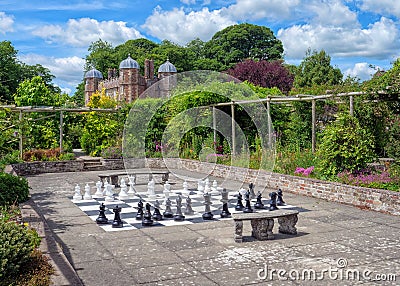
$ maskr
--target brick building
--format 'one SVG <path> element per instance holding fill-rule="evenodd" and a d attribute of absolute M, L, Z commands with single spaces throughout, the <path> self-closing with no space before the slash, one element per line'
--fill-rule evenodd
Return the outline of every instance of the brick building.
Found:
<path fill-rule="evenodd" d="M 94 68 L 85 73 L 85 105 L 87 105 L 93 93 L 104 88 L 107 95 L 119 101 L 124 101 L 129 103 L 135 100 L 143 92 L 154 83 L 169 76 L 177 73 L 175 66 L 167 60 L 164 64 L 159 66 L 157 77 L 154 72 L 154 61 L 146 59 L 144 65 L 144 75 L 140 75 L 140 67 L 138 63 L 128 55 L 128 58 L 122 61 L 119 66 L 119 70 L 113 69 L 109 69 L 107 79 L 103 79 L 103 76 L 101 72 Z M 161 86 L 160 92 L 163 96 L 169 90 L 170 82 L 166 78 Z"/>

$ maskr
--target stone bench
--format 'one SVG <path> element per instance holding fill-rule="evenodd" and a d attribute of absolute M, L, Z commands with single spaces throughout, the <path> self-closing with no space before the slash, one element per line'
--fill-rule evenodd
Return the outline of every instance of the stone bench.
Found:
<path fill-rule="evenodd" d="M 97 176 L 99 177 L 104 187 L 104 180 L 108 178 L 110 182 L 111 180 L 111 184 L 117 186 L 115 187 L 119 187 L 119 177 L 122 176 L 127 176 L 133 178 L 133 183 L 137 184 L 136 183 L 136 179 L 137 175 L 149 175 L 149 182 L 152 178 L 153 180 L 153 175 L 162 175 L 162 183 L 164 183 L 168 181 L 170 172 L 168 171 L 154 172 L 148 172 L 142 171 L 144 172 L 138 171 L 140 172 L 131 172 L 117 173 L 101 174 Z"/>
<path fill-rule="evenodd" d="M 275 211 L 265 212 L 243 213 L 233 213 L 232 215 L 235 225 L 235 242 L 243 242 L 243 236 L 242 234 L 243 230 L 243 221 L 250 220 L 252 228 L 252 236 L 259 240 L 270 240 L 275 238 L 272 231 L 274 224 L 274 219 L 277 218 L 279 225 L 279 231 L 280 233 L 296 235 L 297 234 L 297 230 L 295 226 L 298 220 L 297 216 L 299 212 L 296 210 L 286 210 L 280 209 Z"/>

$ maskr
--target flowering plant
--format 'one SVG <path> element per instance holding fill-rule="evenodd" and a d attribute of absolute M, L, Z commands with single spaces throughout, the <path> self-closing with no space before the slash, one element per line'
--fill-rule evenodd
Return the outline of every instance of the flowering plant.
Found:
<path fill-rule="evenodd" d="M 304 176 L 308 177 L 313 171 L 314 170 L 314 166 L 311 166 L 309 167 L 305 169 L 306 168 L 297 167 L 294 173 L 295 174 Z"/>

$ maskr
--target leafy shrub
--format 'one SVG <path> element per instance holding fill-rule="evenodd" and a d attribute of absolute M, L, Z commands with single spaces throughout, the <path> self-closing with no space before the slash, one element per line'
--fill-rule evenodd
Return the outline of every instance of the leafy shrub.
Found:
<path fill-rule="evenodd" d="M 0 158 L 0 171 L 3 171 L 6 165 L 12 164 L 15 163 L 19 163 L 23 161 L 19 158 L 19 151 L 17 150 L 14 151 L 5 155 Z"/>
<path fill-rule="evenodd" d="M 396 116 L 398 117 L 394 117 L 388 122 L 390 127 L 388 131 L 389 131 L 387 145 L 386 143 L 385 149 L 387 153 L 388 156 L 397 160 L 400 160 L 400 143 L 399 145 L 400 139 L 400 116 Z"/>
<path fill-rule="evenodd" d="M 61 160 L 74 160 L 75 158 L 75 154 L 73 153 L 61 153 L 58 159 Z"/>
<path fill-rule="evenodd" d="M 101 151 L 101 157 L 105 158 L 106 159 L 118 159 L 122 158 L 122 148 L 117 146 L 113 146 L 105 148 Z"/>
<path fill-rule="evenodd" d="M 320 161 L 317 169 L 320 173 L 328 178 L 335 178 L 338 173 L 346 170 L 352 172 L 363 169 L 365 168 L 367 163 L 371 162 L 374 158 L 374 145 L 372 137 L 366 130 L 362 128 L 356 118 L 346 113 L 341 113 L 335 122 L 327 126 L 323 132 L 322 139 L 317 152 Z"/>
<path fill-rule="evenodd" d="M 392 177 L 389 172 L 385 171 L 379 172 L 375 172 L 371 170 L 365 169 L 367 170 L 357 171 L 352 173 L 347 171 L 342 172 L 338 174 L 338 178 L 340 182 L 351 185 L 373 188 L 384 189 L 395 191 L 399 191 L 400 187 L 399 188 L 400 178 Z"/>
<path fill-rule="evenodd" d="M 29 195 L 29 188 L 27 180 L 25 178 L 5 173 L 0 173 L 0 205 L 10 205 L 16 202 L 19 203 L 23 202 L 27 200 Z"/>
<path fill-rule="evenodd" d="M 61 153 L 59 148 L 55 148 L 53 149 L 42 149 L 32 150 L 24 152 L 23 156 L 23 160 L 26 161 L 52 161 L 57 160 Z"/>
<path fill-rule="evenodd" d="M 28 261 L 35 248 L 39 246 L 40 242 L 40 238 L 35 230 L 29 228 L 14 222 L 5 222 L 0 220 L 0 278 L 10 276 L 18 273 L 22 264 Z"/>

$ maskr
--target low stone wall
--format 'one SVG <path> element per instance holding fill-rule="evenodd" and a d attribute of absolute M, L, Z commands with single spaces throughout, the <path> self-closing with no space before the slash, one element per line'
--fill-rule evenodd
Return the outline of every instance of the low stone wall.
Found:
<path fill-rule="evenodd" d="M 84 170 L 84 161 L 72 160 L 70 161 L 47 161 L 29 162 L 13 164 L 11 165 L 12 171 L 21 176 L 41 174 L 42 173 L 47 173 L 70 172 L 78 172 Z"/>

